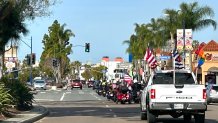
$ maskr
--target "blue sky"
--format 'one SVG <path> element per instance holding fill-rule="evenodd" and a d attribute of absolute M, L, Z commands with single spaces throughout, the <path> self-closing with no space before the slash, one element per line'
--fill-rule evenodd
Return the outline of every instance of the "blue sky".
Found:
<path fill-rule="evenodd" d="M 43 51 L 42 46 L 43 48 L 42 40 L 45 33 L 48 33 L 48 27 L 52 24 L 54 20 L 58 20 L 60 24 L 67 24 L 66 28 L 70 29 L 74 32 L 75 36 L 70 39 L 70 43 L 74 45 L 85 45 L 85 43 L 90 43 L 90 52 L 88 53 L 84 52 L 84 47 L 73 47 L 73 53 L 68 56 L 73 61 L 78 60 L 82 62 L 90 61 L 93 63 L 99 62 L 103 56 L 109 56 L 112 61 L 116 57 L 123 57 L 127 62 L 128 58 L 128 54 L 126 52 L 127 45 L 123 45 L 122 42 L 129 39 L 130 35 L 134 33 L 135 23 L 149 23 L 151 18 L 156 18 L 163 17 L 163 10 L 167 8 L 179 9 L 179 4 L 182 2 L 188 0 L 120 0 L 62 0 L 62 3 L 58 4 L 51 8 L 52 14 L 50 17 L 37 18 L 33 21 L 27 23 L 27 27 L 30 31 L 28 35 L 22 39 L 28 43 L 30 43 L 30 38 L 32 35 L 33 41 L 33 51 L 37 56 L 37 60 L 39 60 L 42 52 Z M 202 30 L 203 31 L 194 32 L 193 37 L 195 40 L 199 40 L 201 42 L 207 42 L 211 40 L 218 41 L 218 30 L 214 31 L 212 27 L 209 27 Z M 218 7 L 215 6 L 218 5 L 218 0 L 200 0 L 199 3 L 201 6 L 208 5 L 214 10 L 215 14 L 214 20 L 218 21 Z M 18 54 L 19 59 L 23 60 L 26 54 L 30 53 L 30 48 L 21 42 Z M 193 0 L 189 0 L 189 2 L 193 2 Z"/>

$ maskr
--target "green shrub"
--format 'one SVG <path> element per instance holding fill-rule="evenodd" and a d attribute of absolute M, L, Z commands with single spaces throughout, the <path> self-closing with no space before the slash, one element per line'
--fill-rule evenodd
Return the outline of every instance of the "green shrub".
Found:
<path fill-rule="evenodd" d="M 2 83 L 0 83 L 0 113 L 1 113 L 7 110 L 8 108 L 9 107 L 10 107 L 12 103 L 12 99 L 13 99 L 11 95 L 9 94 L 9 90 L 5 89 L 4 84 Z"/>
<path fill-rule="evenodd" d="M 7 87 L 10 91 L 9 92 L 12 97 L 13 97 L 13 102 L 15 106 L 16 104 L 17 109 L 22 110 L 28 110 L 32 108 L 32 105 L 34 97 L 32 93 L 29 91 L 31 91 L 28 86 L 24 83 L 19 81 L 20 80 L 14 79 L 2 78 L 3 83 L 4 82 L 6 89 Z"/>

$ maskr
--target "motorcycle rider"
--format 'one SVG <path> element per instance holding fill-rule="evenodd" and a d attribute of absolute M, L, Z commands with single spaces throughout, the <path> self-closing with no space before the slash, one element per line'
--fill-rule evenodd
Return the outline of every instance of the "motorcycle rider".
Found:
<path fill-rule="evenodd" d="M 142 88 L 140 83 L 138 83 L 138 82 L 135 78 L 133 81 L 132 87 L 132 91 L 133 99 L 136 103 L 137 102 L 139 101 L 139 96 L 138 98 L 139 94 L 139 93 Z"/>

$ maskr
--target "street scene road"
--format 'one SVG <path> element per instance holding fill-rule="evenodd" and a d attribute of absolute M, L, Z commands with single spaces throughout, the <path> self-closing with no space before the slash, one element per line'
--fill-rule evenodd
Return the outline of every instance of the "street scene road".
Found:
<path fill-rule="evenodd" d="M 35 123 L 61 123 L 59 122 L 68 123 L 73 123 L 71 122 L 80 123 L 100 123 L 104 122 L 117 123 L 143 123 L 147 122 L 140 119 L 140 104 L 117 104 L 112 101 L 108 101 L 105 97 L 99 95 L 91 88 L 84 87 L 83 91 L 79 89 L 69 90 L 43 90 L 38 91 L 37 95 L 35 95 L 35 99 L 36 103 L 45 106 L 50 111 L 49 115 L 38 121 Z M 218 123 L 218 118 L 217 116 L 218 104 L 214 104 L 208 105 L 208 110 L 206 113 L 206 123 Z M 183 119 L 181 118 L 174 119 L 167 115 L 165 116 L 160 116 L 158 120 L 159 123 L 184 123 Z"/>

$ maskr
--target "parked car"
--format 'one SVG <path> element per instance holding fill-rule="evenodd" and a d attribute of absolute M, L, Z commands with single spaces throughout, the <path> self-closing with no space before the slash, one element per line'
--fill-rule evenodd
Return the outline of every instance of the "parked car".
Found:
<path fill-rule="evenodd" d="M 218 103 L 218 85 L 212 85 L 212 87 L 209 91 L 207 87 L 207 92 L 206 90 L 207 94 L 207 104 L 214 103 Z"/>
<path fill-rule="evenodd" d="M 71 89 L 76 88 L 80 88 L 82 91 L 82 82 L 79 80 L 73 80 L 71 83 Z"/>
<path fill-rule="evenodd" d="M 87 86 L 88 84 L 88 88 L 93 87 L 93 85 L 95 81 L 88 81 Z"/>
<path fill-rule="evenodd" d="M 36 79 L 38 80 L 34 80 L 33 85 L 34 89 L 41 89 L 46 90 L 46 81 L 44 80 Z"/>

